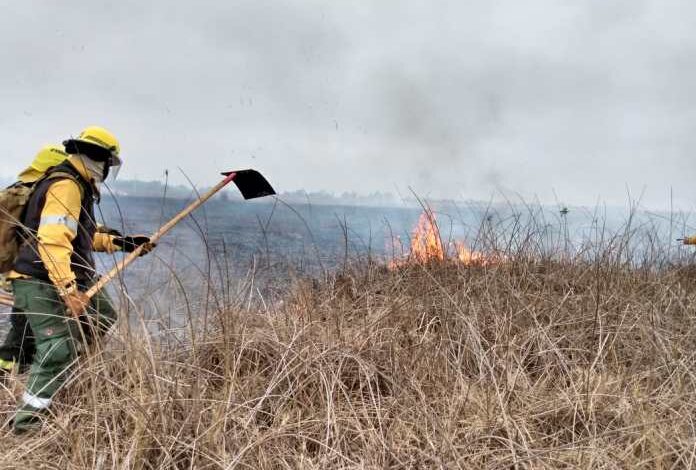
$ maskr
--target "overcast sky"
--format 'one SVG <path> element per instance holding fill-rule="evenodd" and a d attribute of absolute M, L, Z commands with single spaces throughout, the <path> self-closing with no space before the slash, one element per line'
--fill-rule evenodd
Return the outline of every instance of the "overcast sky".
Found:
<path fill-rule="evenodd" d="M 123 178 L 160 179 L 165 170 L 180 167 L 199 184 L 213 184 L 220 170 L 253 166 L 265 172 L 279 190 L 378 191 L 415 191 L 431 197 L 487 198 L 498 190 L 553 202 L 554 192 L 566 203 L 625 202 L 628 187 L 635 196 L 645 190 L 645 204 L 667 208 L 672 187 L 677 205 L 688 210 L 696 200 L 696 132 L 696 2 L 672 0 L 350 0 L 88 1 L 0 0 L 0 108 L 1 176 L 9 177 L 19 171 L 42 144 L 57 142 L 91 124 L 104 125 L 120 137 L 125 162 Z"/>

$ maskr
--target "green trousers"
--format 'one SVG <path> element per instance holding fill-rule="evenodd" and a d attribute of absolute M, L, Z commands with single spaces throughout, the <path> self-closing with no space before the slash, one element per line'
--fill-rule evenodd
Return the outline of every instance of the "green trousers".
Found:
<path fill-rule="evenodd" d="M 26 317 L 34 335 L 36 350 L 31 366 L 23 402 L 14 420 L 15 428 L 21 427 L 23 422 L 29 420 L 35 412 L 48 408 L 54 395 L 64 383 L 69 373 L 70 367 L 76 358 L 80 343 L 90 343 L 105 333 L 116 322 L 117 314 L 108 295 L 102 291 L 93 297 L 90 305 L 80 322 L 71 318 L 54 285 L 33 279 L 13 281 L 15 310 Z"/>

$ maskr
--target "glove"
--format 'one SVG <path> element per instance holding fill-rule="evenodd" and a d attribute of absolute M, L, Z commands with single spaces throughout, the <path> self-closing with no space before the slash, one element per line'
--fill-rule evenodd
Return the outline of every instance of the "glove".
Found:
<path fill-rule="evenodd" d="M 74 290 L 73 292 L 63 295 L 62 299 L 73 318 L 79 318 L 85 311 L 87 307 L 90 303 L 90 299 L 85 293 L 78 290 Z"/>
<path fill-rule="evenodd" d="M 151 243 L 150 238 L 143 235 L 132 235 L 134 236 L 114 237 L 113 244 L 121 248 L 122 251 L 129 253 L 133 252 L 138 246 L 145 245 L 141 253 L 141 256 L 148 254 L 152 249 L 156 247 L 156 244 Z"/>

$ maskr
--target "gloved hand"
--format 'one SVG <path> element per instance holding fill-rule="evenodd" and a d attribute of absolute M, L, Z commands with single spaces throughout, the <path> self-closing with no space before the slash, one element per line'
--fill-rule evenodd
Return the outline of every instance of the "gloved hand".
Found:
<path fill-rule="evenodd" d="M 78 290 L 74 290 L 73 292 L 66 294 L 61 297 L 72 317 L 77 319 L 84 313 L 87 307 L 90 303 L 90 299 L 85 293 Z"/>
<path fill-rule="evenodd" d="M 113 244 L 121 248 L 122 251 L 129 253 L 133 252 L 138 246 L 145 245 L 140 255 L 142 256 L 146 255 L 156 247 L 156 244 L 151 243 L 150 238 L 143 235 L 130 235 L 132 236 L 118 237 L 113 238 Z"/>

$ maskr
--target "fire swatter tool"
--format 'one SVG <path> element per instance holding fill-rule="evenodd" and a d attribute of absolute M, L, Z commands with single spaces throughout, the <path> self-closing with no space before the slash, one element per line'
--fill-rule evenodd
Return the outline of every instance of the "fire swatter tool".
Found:
<path fill-rule="evenodd" d="M 273 188 L 263 175 L 257 171 L 252 169 L 223 172 L 224 179 L 178 214 L 150 237 L 152 243 L 156 243 L 175 226 L 230 183 L 234 182 L 245 200 L 258 198 L 276 194 Z M 141 255 L 146 246 L 141 245 L 123 259 L 108 273 L 100 278 L 100 280 L 85 293 L 89 298 L 93 296 L 112 280 L 126 267 Z"/>

